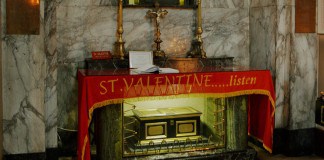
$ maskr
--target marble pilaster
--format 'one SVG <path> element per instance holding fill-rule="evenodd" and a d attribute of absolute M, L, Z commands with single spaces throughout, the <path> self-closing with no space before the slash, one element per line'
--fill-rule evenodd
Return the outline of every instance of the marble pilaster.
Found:
<path fill-rule="evenodd" d="M 250 63 L 252 67 L 270 69 L 273 75 L 276 92 L 276 101 L 275 124 L 275 128 L 300 129 L 309 128 L 313 127 L 314 110 L 316 94 L 317 60 L 317 39 L 316 34 L 311 33 L 307 34 L 298 33 L 294 33 L 295 18 L 294 11 L 295 0 L 284 1 L 282 0 L 273 1 L 251 0 L 250 21 L 251 51 L 251 59 Z"/>
<path fill-rule="evenodd" d="M 57 102 L 57 87 L 56 89 L 57 81 L 57 49 L 56 26 L 56 7 L 59 3 L 56 1 L 45 1 L 45 16 L 44 20 L 45 28 L 45 48 L 46 60 L 47 66 L 46 64 L 45 95 L 45 105 L 46 135 L 45 133 L 46 139 L 46 148 L 55 148 L 58 146 L 57 125 L 57 115 L 58 111 Z"/>
<path fill-rule="evenodd" d="M 289 111 L 290 99 L 289 100 L 290 92 L 290 81 L 289 83 L 290 75 L 289 77 L 290 71 L 290 64 L 291 46 L 292 32 L 291 28 L 292 24 L 292 9 L 291 5 L 280 5 L 281 3 L 277 7 L 277 19 L 276 46 L 275 71 L 276 71 L 274 75 L 275 79 L 276 101 L 275 124 L 276 128 L 284 128 L 288 126 Z"/>
<path fill-rule="evenodd" d="M 294 34 L 292 44 L 292 52 L 290 62 L 291 67 L 290 78 L 290 98 L 289 125 L 289 129 L 298 129 L 311 128 L 315 127 L 315 105 L 317 94 L 317 70 L 318 50 L 317 35 L 312 33 L 308 34 Z"/>
<path fill-rule="evenodd" d="M 45 152 L 45 109 L 44 105 L 45 73 L 45 69 L 44 38 L 43 22 L 44 18 L 44 2 L 40 0 L 41 20 L 40 35 L 8 35 L 4 32 L 2 32 L 2 55 L 5 60 L 3 63 L 3 112 L 3 137 L 4 154 L 10 154 Z M 2 20 L 5 20 L 5 9 L 4 1 L 1 1 Z M 2 27 L 5 32 L 5 23 L 2 23 Z"/>

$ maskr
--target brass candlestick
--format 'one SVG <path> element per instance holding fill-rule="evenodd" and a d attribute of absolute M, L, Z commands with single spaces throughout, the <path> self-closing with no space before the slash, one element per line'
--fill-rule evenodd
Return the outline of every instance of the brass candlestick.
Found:
<path fill-rule="evenodd" d="M 197 0 L 197 6 L 198 4 L 197 13 L 197 23 L 196 38 L 193 43 L 192 45 L 192 49 L 189 53 L 188 51 L 187 57 L 205 58 L 207 58 L 206 53 L 203 48 L 203 43 L 202 36 L 201 36 L 203 32 L 202 25 L 201 5 L 201 0 Z"/>
<path fill-rule="evenodd" d="M 124 42 L 122 37 L 123 31 L 123 9 L 122 2 L 124 0 L 119 0 L 118 3 L 118 8 L 117 25 L 118 25 L 117 32 L 117 38 L 118 38 L 116 42 L 115 43 L 115 56 L 118 58 L 123 60 L 125 57 L 125 48 L 124 46 L 125 42 Z"/>
<path fill-rule="evenodd" d="M 155 2 L 155 8 L 156 9 L 147 11 L 147 16 L 151 18 L 155 18 L 156 30 L 156 39 L 154 41 L 156 44 L 156 50 L 153 51 L 154 57 L 165 57 L 165 52 L 162 50 L 160 50 L 160 43 L 164 42 L 160 39 L 161 34 L 159 26 L 160 22 L 160 19 L 166 15 L 167 15 L 168 12 L 166 10 L 162 10 L 159 8 L 159 4 L 156 0 Z"/>

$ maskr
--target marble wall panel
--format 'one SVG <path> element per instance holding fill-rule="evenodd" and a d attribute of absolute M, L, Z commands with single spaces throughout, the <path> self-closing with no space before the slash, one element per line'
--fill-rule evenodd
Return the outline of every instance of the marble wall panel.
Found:
<path fill-rule="evenodd" d="M 218 1 L 214 0 L 202 0 L 202 8 L 249 8 L 250 4 L 250 0 L 216 0 Z"/>
<path fill-rule="evenodd" d="M 78 119 L 78 94 L 77 75 L 76 75 L 78 67 L 78 63 L 60 63 L 57 68 L 58 72 L 57 81 L 58 85 L 57 86 L 57 92 L 58 118 L 57 122 L 59 128 L 65 130 L 75 130 L 77 129 Z"/>
<path fill-rule="evenodd" d="M 163 18 L 161 20 L 160 26 L 162 43 L 161 44 L 161 49 L 165 51 L 166 55 L 169 57 L 185 57 L 187 53 L 190 49 L 191 42 L 194 36 L 194 14 L 194 10 L 182 10 L 168 9 L 168 14 Z M 124 20 L 124 32 L 126 44 L 125 43 L 126 50 L 155 50 L 156 46 L 154 41 L 156 37 L 154 36 L 156 32 L 155 20 L 147 17 L 146 12 L 150 9 L 133 9 L 125 9 Z"/>
<path fill-rule="evenodd" d="M 292 53 L 290 61 L 291 66 L 290 79 L 290 104 L 289 129 L 298 129 L 311 128 L 315 127 L 315 103 L 317 95 L 317 71 L 318 51 L 317 34 L 294 34 L 292 42 Z"/>
<path fill-rule="evenodd" d="M 270 6 L 268 7 L 256 7 L 250 9 L 250 38 L 251 42 L 250 51 L 250 67 L 261 69 L 270 69 L 274 76 L 275 67 L 276 39 L 275 35 L 276 31 L 276 6 Z"/>
<path fill-rule="evenodd" d="M 317 57 L 317 39 L 315 34 L 294 34 L 294 7 L 295 1 L 291 0 L 287 1 L 280 0 L 276 1 L 277 5 L 273 5 L 271 1 L 251 1 L 250 20 L 251 51 L 251 57 L 250 66 L 259 68 L 270 69 L 273 75 L 276 92 L 275 128 L 299 129 L 310 128 L 314 126 L 314 105 L 316 97 Z"/>
<path fill-rule="evenodd" d="M 275 128 L 284 128 L 288 126 L 289 111 L 290 99 L 290 79 L 289 81 L 290 73 L 290 65 L 291 45 L 292 33 L 291 29 L 292 23 L 292 7 L 284 5 L 278 5 L 277 14 L 277 18 L 276 51 L 276 58 L 275 79 L 276 101 L 275 124 Z"/>
<path fill-rule="evenodd" d="M 75 7 L 85 7 L 90 6 L 94 3 L 98 3 L 97 2 L 96 0 L 57 0 L 57 2 L 61 5 L 59 6 L 63 6 L 68 7 L 66 6 Z M 100 2 L 99 3 L 100 5 Z"/>
<path fill-rule="evenodd" d="M 283 0 L 251 0 L 250 5 L 251 8 L 256 7 L 262 7 L 275 6 L 277 5 L 277 1 L 281 1 Z M 282 1 L 286 1 L 286 0 L 285 0 Z M 289 1 L 291 0 L 288 0 Z"/>
<path fill-rule="evenodd" d="M 116 21 L 114 17 L 116 17 L 116 8 L 106 7 L 69 7 L 59 6 L 57 9 L 57 31 L 58 45 L 57 43 L 58 51 L 58 62 L 73 62 L 82 61 L 86 58 L 91 56 L 90 51 L 107 50 L 112 50 L 115 41 L 116 25 Z"/>
<path fill-rule="evenodd" d="M 234 57 L 234 64 L 237 65 L 249 66 L 249 46 L 250 42 L 249 37 L 249 9 L 216 9 L 204 9 L 203 16 L 203 29 L 204 31 L 202 36 L 205 44 L 204 45 L 207 57 L 223 57 L 230 56 Z"/>
<path fill-rule="evenodd" d="M 312 128 L 316 124 L 314 123 L 315 115 L 315 103 L 317 96 L 317 91 L 318 55 L 318 39 L 316 33 L 295 33 L 295 1 L 293 1 L 291 11 L 292 9 L 292 24 L 291 28 L 292 32 L 291 41 L 290 69 L 290 76 L 289 80 L 290 86 L 290 100 L 289 111 L 288 128 L 293 130 L 298 129 Z"/>
<path fill-rule="evenodd" d="M 275 0 L 277 1 L 277 5 L 280 6 L 288 6 L 295 5 L 295 0 Z"/>
<path fill-rule="evenodd" d="M 2 52 L 4 61 L 3 62 L 3 96 L 5 97 L 3 100 L 3 138 L 4 154 L 10 154 L 43 152 L 45 152 L 45 117 L 44 96 L 45 82 L 44 84 L 45 74 L 44 36 L 43 23 L 41 23 L 40 35 L 7 35 L 3 32 L 2 42 L 3 46 Z M 43 1 L 40 1 L 41 13 L 41 22 L 43 22 L 44 16 L 44 5 Z M 1 1 L 2 13 L 5 13 L 4 1 Z M 2 23 L 2 27 L 5 32 L 5 23 Z M 4 20 L 5 14 L 2 14 Z"/>
<path fill-rule="evenodd" d="M 117 6 L 118 4 L 118 0 L 92 0 L 92 2 L 94 5 L 107 6 Z"/>

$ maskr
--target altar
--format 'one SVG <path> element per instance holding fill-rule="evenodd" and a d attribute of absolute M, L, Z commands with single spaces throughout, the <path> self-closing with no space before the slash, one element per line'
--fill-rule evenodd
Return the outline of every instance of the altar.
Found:
<path fill-rule="evenodd" d="M 121 158 L 137 156 L 156 155 L 185 152 L 195 156 L 200 155 L 202 150 L 208 155 L 214 154 L 220 150 L 225 153 L 227 149 L 233 151 L 246 148 L 247 138 L 235 136 L 225 127 L 232 126 L 241 127 L 242 131 L 236 131 L 238 134 L 249 135 L 263 143 L 264 148 L 272 152 L 272 135 L 274 124 L 275 94 L 271 75 L 269 70 L 254 70 L 242 67 L 235 67 L 231 66 L 222 68 L 214 67 L 206 67 L 200 68 L 194 71 L 185 71 L 173 74 L 134 74 L 128 69 L 91 70 L 87 69 L 82 69 L 78 71 L 79 94 L 78 157 L 79 160 L 90 160 L 90 139 L 88 129 L 95 110 L 106 108 L 115 108 L 122 107 L 117 112 L 111 115 L 118 117 L 106 129 L 110 129 L 111 137 L 116 137 L 120 140 L 109 140 L 109 144 L 112 148 L 109 154 L 113 154 L 113 158 Z M 190 119 L 186 122 L 183 118 L 179 123 L 171 116 L 168 121 L 158 122 L 158 125 L 152 125 L 148 132 L 132 145 L 128 145 L 133 141 L 129 139 L 130 136 L 125 134 L 130 130 L 125 127 L 127 122 L 126 117 L 133 117 L 126 115 L 124 105 L 130 104 L 133 107 L 136 101 L 146 101 L 166 99 L 179 99 L 183 98 L 187 101 L 194 98 L 203 98 L 204 104 L 193 109 L 183 108 L 175 108 L 185 110 L 191 110 L 187 113 L 193 114 L 197 117 L 204 116 L 204 118 L 200 118 L 202 122 Z M 227 119 L 230 117 L 228 112 L 235 112 L 235 107 L 230 110 L 222 105 L 216 106 L 217 103 L 223 104 L 222 98 L 230 98 L 238 96 L 246 96 L 246 109 L 247 125 L 245 134 L 244 125 L 236 124 Z M 177 127 L 180 131 L 172 131 L 172 133 L 177 132 L 170 138 L 166 133 L 172 124 L 181 124 Z M 133 111 L 141 121 L 145 120 L 143 114 L 145 110 Z M 131 137 L 137 136 L 138 132 L 130 128 L 132 133 Z M 213 121 L 210 125 L 209 120 L 208 113 L 211 113 Z M 241 146 L 228 140 L 231 140 L 243 142 Z M 241 112 L 240 117 L 244 119 L 245 112 Z M 166 145 L 172 140 L 173 146 Z M 156 109 L 155 105 L 150 108 L 143 109 Z M 213 129 L 204 130 L 208 126 Z M 219 133 L 213 133 L 220 129 Z M 178 148 L 174 147 L 176 142 Z M 148 146 L 154 148 L 144 148 Z M 229 146 L 233 143 L 234 147 Z M 167 110 L 165 107 L 161 110 Z M 166 113 L 170 113 L 169 109 Z M 221 137 L 217 139 L 214 137 Z M 138 149 L 139 144 L 141 148 Z"/>

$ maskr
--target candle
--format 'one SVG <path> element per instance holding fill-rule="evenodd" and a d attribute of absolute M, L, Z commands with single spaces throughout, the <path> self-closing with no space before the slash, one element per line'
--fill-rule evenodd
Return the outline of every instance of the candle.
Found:
<path fill-rule="evenodd" d="M 184 0 L 179 0 L 179 4 L 180 6 L 184 6 Z"/>

